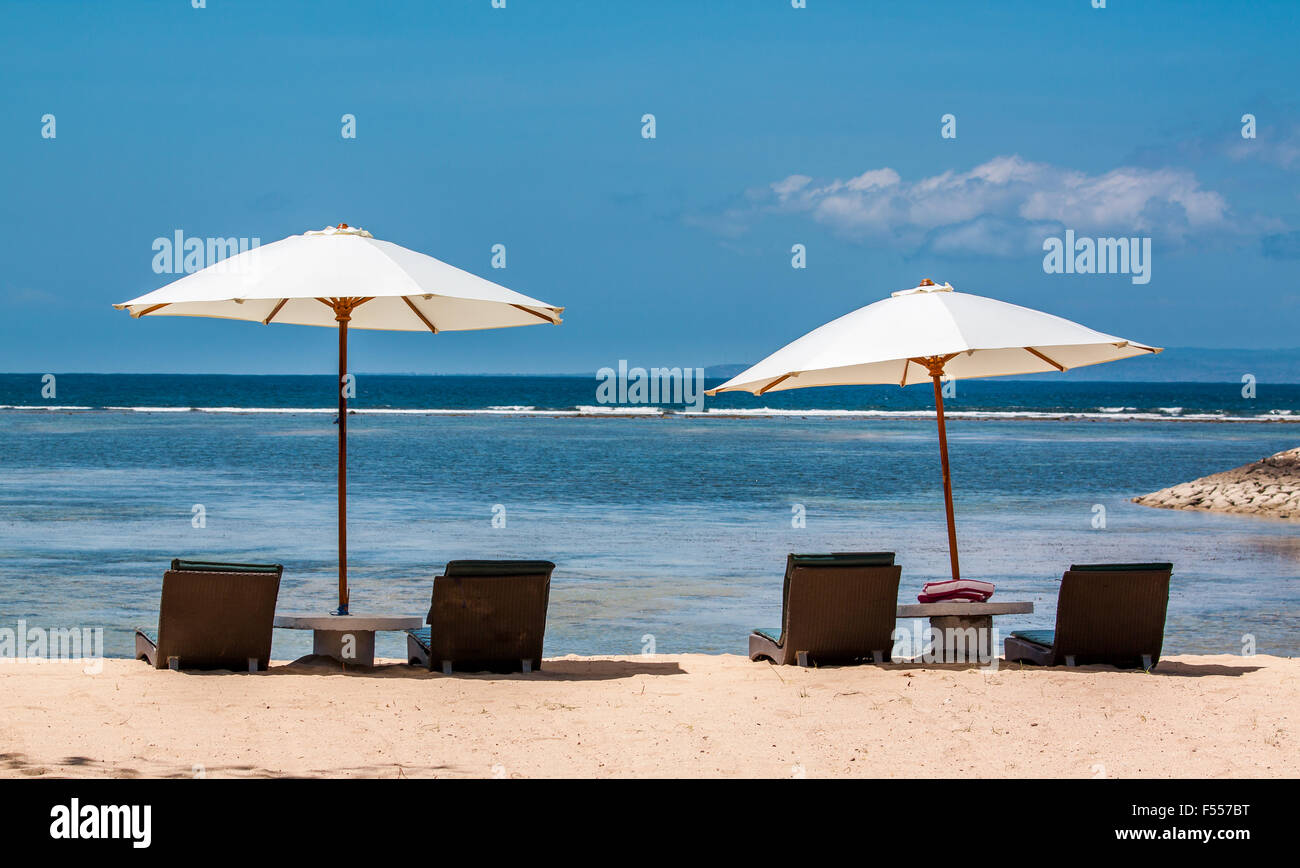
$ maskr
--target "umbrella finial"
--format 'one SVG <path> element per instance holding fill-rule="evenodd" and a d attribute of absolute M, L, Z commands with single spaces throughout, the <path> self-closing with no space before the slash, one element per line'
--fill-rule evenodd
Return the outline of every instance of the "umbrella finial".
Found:
<path fill-rule="evenodd" d="M 954 290 L 949 283 L 937 284 L 930 278 L 924 278 L 913 288 L 898 291 L 891 293 L 891 297 L 897 297 L 940 292 L 950 292 Z"/>
<path fill-rule="evenodd" d="M 328 226 L 321 230 L 313 230 L 303 233 L 308 236 L 320 236 L 353 235 L 365 238 L 373 238 L 372 234 L 359 227 L 353 227 L 346 223 L 338 223 L 340 224 Z"/>

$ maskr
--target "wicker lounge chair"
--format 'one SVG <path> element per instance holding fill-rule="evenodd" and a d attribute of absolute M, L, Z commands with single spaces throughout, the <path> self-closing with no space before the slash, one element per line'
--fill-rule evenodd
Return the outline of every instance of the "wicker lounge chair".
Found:
<path fill-rule="evenodd" d="M 1160 659 L 1172 568 L 1170 563 L 1073 565 L 1063 576 L 1058 598 L 1055 630 L 1015 631 L 1006 639 L 1004 657 L 1009 662 L 1019 661 L 1043 665 L 1106 663 L 1121 668 L 1153 668 Z"/>
<path fill-rule="evenodd" d="M 435 577 L 426 628 L 406 631 L 409 663 L 450 674 L 454 669 L 464 671 L 527 672 L 541 668 L 544 635 L 551 574 L 556 565 L 548 561 L 507 561 L 463 560 L 448 562 L 443 575 Z"/>
<path fill-rule="evenodd" d="M 135 656 L 157 668 L 194 669 L 266 670 L 269 662 L 272 639 L 272 624 L 283 566 L 277 565 L 237 564 L 178 560 L 164 573 L 157 628 L 138 628 L 135 633 Z"/>
<path fill-rule="evenodd" d="M 894 552 L 789 555 L 783 592 L 782 627 L 778 630 L 755 630 L 749 637 L 750 660 L 768 659 L 775 663 L 800 665 L 888 661 L 892 653 L 901 567 L 894 565 Z"/>

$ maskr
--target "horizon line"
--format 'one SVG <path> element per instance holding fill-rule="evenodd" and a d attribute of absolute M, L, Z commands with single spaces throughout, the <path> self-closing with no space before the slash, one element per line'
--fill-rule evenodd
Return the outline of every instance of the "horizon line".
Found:
<path fill-rule="evenodd" d="M 337 378 L 337 374 L 321 372 L 303 373 L 126 371 L 70 371 L 58 372 L 44 371 L 40 372 L 0 372 L 0 376 L 21 376 L 40 377 L 50 373 L 56 376 L 164 376 L 187 377 L 314 377 Z M 451 377 L 474 378 L 507 377 L 576 379 L 599 378 L 597 372 L 479 372 L 471 373 L 437 372 L 432 373 L 377 371 L 352 371 L 355 376 L 414 377 Z M 1102 378 L 1094 379 L 1072 378 L 1067 382 L 1075 384 L 1096 383 L 1130 385 L 1165 385 L 1176 384 L 1199 385 L 1218 385 L 1240 382 L 1232 379 L 1192 379 L 1172 378 L 1160 380 L 1116 378 Z M 975 382 L 979 381 L 1034 382 L 1042 379 L 1042 374 L 1021 374 L 992 377 L 965 378 L 961 382 Z M 1257 380 L 1262 385 L 1300 385 L 1300 380 Z M 844 384 L 848 387 L 865 388 L 876 386 L 897 388 L 897 384 L 878 383 L 874 384 Z M 708 379 L 727 380 L 727 375 L 711 375 Z"/>

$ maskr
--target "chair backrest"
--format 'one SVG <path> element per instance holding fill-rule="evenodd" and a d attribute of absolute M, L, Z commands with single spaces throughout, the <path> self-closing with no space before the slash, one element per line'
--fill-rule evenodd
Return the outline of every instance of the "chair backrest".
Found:
<path fill-rule="evenodd" d="M 892 651 L 901 567 L 894 565 L 894 554 L 889 552 L 835 553 L 825 555 L 789 555 L 784 586 L 781 645 L 790 653 L 806 652 L 813 661 L 830 663 L 872 658 L 879 651 L 887 659 Z"/>
<path fill-rule="evenodd" d="M 463 561 L 449 561 L 443 575 L 435 577 L 427 622 L 430 626 L 430 662 L 435 668 L 443 661 L 452 661 L 459 669 L 517 669 L 521 660 L 531 660 L 533 668 L 540 668 L 541 663 L 551 574 L 556 565 L 548 561 Z"/>
<path fill-rule="evenodd" d="M 249 659 L 257 659 L 261 670 L 269 665 L 274 614 L 283 567 L 279 565 L 238 564 L 177 560 L 164 575 L 159 614 L 156 668 L 166 668 L 170 657 L 177 657 L 181 668 L 247 671 Z"/>
<path fill-rule="evenodd" d="M 274 574 L 281 575 L 283 571 L 283 566 L 278 564 L 256 564 L 219 562 L 177 559 L 173 559 L 170 570 L 177 571 L 200 572 L 243 573 Z"/>
<path fill-rule="evenodd" d="M 1109 663 L 1119 666 L 1143 666 L 1143 657 L 1148 657 L 1152 666 L 1158 662 L 1162 646 L 1172 568 L 1171 563 L 1075 564 L 1064 574 L 1058 598 L 1053 665 L 1060 665 L 1068 655 L 1078 664 Z"/>

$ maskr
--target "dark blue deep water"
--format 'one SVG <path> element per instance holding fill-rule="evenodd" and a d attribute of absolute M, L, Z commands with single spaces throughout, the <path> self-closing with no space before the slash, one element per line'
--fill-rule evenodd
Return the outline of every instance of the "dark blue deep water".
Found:
<path fill-rule="evenodd" d="M 1043 376 L 1024 380 L 1001 379 L 962 381 L 952 385 L 956 392 L 945 399 L 947 410 L 960 418 L 963 414 L 1012 415 L 1077 415 L 1126 418 L 1229 418 L 1274 419 L 1280 416 L 1300 416 L 1300 385 L 1258 384 L 1253 397 L 1244 397 L 1242 383 L 1149 383 L 1076 382 Z M 0 408 L 68 407 L 90 409 L 329 409 L 336 406 L 333 376 L 60 374 L 55 377 L 53 397 L 43 398 L 41 374 L 0 374 Z M 360 374 L 351 408 L 360 411 L 475 411 L 485 413 L 643 413 L 647 407 L 600 405 L 595 377 L 533 376 L 416 376 Z M 891 385 L 790 390 L 757 397 L 744 393 L 728 393 L 704 399 L 702 410 L 707 413 L 780 415 L 795 411 L 819 414 L 863 413 L 877 415 L 928 413 L 933 410 L 933 390 L 924 384 L 900 388 Z M 697 407 L 659 401 L 658 407 L 665 413 L 696 412 Z M 718 386 L 722 379 L 709 378 L 706 387 Z"/>

